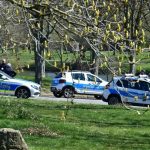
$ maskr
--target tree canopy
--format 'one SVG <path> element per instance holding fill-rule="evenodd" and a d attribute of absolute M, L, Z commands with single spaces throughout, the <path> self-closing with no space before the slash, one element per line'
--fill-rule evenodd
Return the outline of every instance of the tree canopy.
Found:
<path fill-rule="evenodd" d="M 18 39 L 14 40 L 13 36 L 10 36 L 12 42 L 16 45 L 15 41 L 19 41 L 20 45 L 24 45 L 28 46 L 32 42 L 34 46 L 36 70 L 35 78 L 36 76 L 36 82 L 41 82 L 42 78 L 42 67 L 44 59 L 44 54 L 49 44 L 56 40 L 63 43 L 63 45 L 70 45 L 70 47 L 73 47 L 73 43 L 75 42 L 79 43 L 80 51 L 86 46 L 91 49 L 95 53 L 94 57 L 99 60 L 96 64 L 97 68 L 104 66 L 108 68 L 113 74 L 120 74 L 122 71 L 122 58 L 118 58 L 118 66 L 112 66 L 112 62 L 117 60 L 111 57 L 107 57 L 102 51 L 109 50 L 116 52 L 120 52 L 123 58 L 126 57 L 130 66 L 130 72 L 135 73 L 136 69 L 135 68 L 136 62 L 139 60 L 136 60 L 136 55 L 142 52 L 142 48 L 145 44 L 145 28 L 142 27 L 149 24 L 144 22 L 149 22 L 148 18 L 149 14 L 150 2 L 147 0 L 121 0 L 75 0 L 62 0 L 64 1 L 56 0 L 3 0 L 1 5 L 6 7 L 2 8 L 1 6 L 1 15 L 8 16 L 4 19 L 7 24 L 8 22 L 8 18 L 11 25 L 11 30 L 15 31 L 17 30 L 12 28 L 12 26 L 17 24 L 21 29 L 21 24 L 24 29 L 25 37 L 21 43 Z M 9 27 L 7 25 L 7 30 Z"/>

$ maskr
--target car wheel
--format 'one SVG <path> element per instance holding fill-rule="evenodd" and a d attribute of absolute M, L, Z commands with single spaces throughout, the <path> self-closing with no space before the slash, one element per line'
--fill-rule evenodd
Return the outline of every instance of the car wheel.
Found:
<path fill-rule="evenodd" d="M 108 103 L 110 105 L 115 105 L 119 104 L 119 98 L 117 96 L 113 96 L 109 98 Z"/>
<path fill-rule="evenodd" d="M 19 88 L 16 92 L 16 97 L 19 98 L 25 98 L 26 99 L 30 97 L 30 92 L 27 88 L 21 87 L 23 88 Z"/>
<path fill-rule="evenodd" d="M 65 98 L 72 98 L 74 95 L 74 89 L 71 87 L 66 87 L 63 92 Z"/>
<path fill-rule="evenodd" d="M 93 96 L 97 99 L 102 99 L 102 95 L 95 95 Z"/>
<path fill-rule="evenodd" d="M 63 95 L 62 92 L 55 91 L 54 93 L 53 91 L 53 95 L 58 98 L 59 98 Z"/>

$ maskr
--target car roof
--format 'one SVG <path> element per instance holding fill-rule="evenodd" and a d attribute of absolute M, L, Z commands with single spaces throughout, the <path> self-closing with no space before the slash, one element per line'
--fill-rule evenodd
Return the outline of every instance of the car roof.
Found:
<path fill-rule="evenodd" d="M 114 80 L 124 80 L 122 79 L 127 80 L 129 80 L 133 81 L 137 80 L 150 82 L 150 78 L 149 78 L 145 76 L 146 77 L 142 76 L 144 77 L 138 76 L 116 76 L 115 75 Z"/>
<path fill-rule="evenodd" d="M 72 70 L 70 71 L 64 71 L 64 73 L 70 72 L 69 73 L 71 72 L 72 73 L 80 73 L 78 72 L 83 73 L 92 73 L 88 71 L 76 70 Z"/>

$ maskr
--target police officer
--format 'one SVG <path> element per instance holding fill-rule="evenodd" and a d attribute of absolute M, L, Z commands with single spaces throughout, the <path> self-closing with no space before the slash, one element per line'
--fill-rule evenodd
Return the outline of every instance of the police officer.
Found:
<path fill-rule="evenodd" d="M 0 70 L 4 72 L 12 77 L 16 76 L 16 72 L 14 71 L 13 70 L 10 63 L 7 64 L 6 61 L 6 59 L 2 59 L 2 63 L 0 65 Z"/>

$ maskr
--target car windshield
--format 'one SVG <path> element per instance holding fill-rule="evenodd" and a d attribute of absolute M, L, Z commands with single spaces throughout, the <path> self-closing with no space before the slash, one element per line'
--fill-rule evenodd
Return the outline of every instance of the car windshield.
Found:
<path fill-rule="evenodd" d="M 65 76 L 65 73 L 59 73 L 59 74 L 54 77 L 56 78 L 60 78 Z"/>
<path fill-rule="evenodd" d="M 87 74 L 87 77 L 88 81 L 97 82 L 101 83 L 102 81 L 98 78 L 90 74 Z"/>
<path fill-rule="evenodd" d="M 1 71 L 0 72 L 0 78 L 3 79 L 12 79 L 12 77 L 5 73 Z"/>

